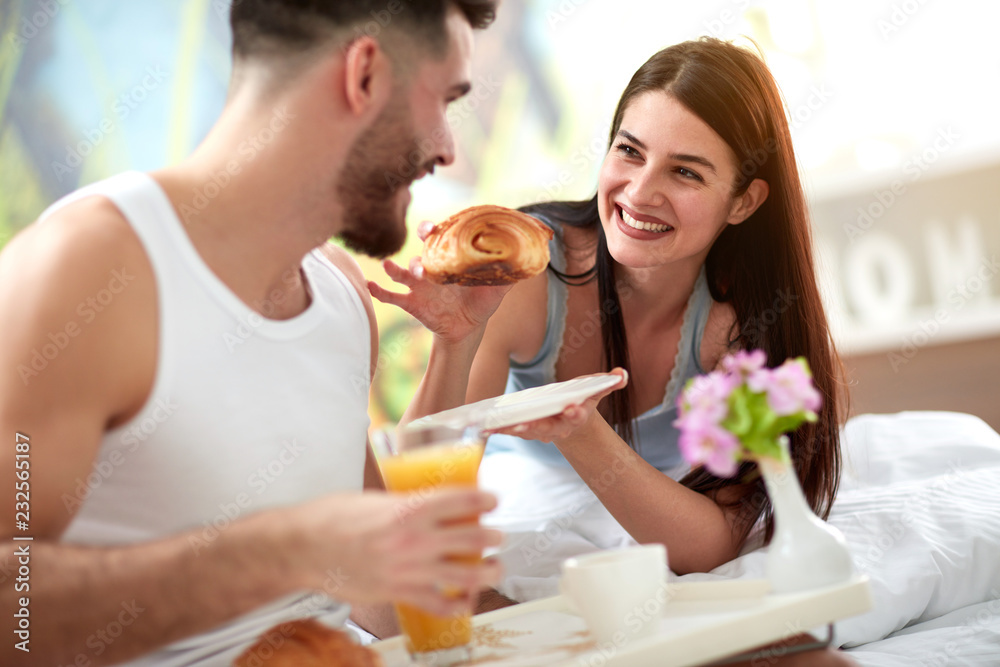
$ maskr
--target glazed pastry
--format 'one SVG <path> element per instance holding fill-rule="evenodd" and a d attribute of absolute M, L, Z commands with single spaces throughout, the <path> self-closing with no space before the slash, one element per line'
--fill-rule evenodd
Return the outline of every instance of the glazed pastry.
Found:
<path fill-rule="evenodd" d="M 549 242 L 553 236 L 552 230 L 529 215 L 514 210 L 492 205 L 483 205 L 465 209 L 437 225 L 426 238 L 422 258 L 422 263 L 427 279 L 439 284 L 455 283 L 465 286 L 494 285 L 508 284 L 534 276 L 544 271 L 549 261 Z"/>
<path fill-rule="evenodd" d="M 274 627 L 262 634 L 258 641 L 235 660 L 233 667 L 382 667 L 384 663 L 378 653 L 371 649 L 358 644 L 345 632 L 328 627 L 313 619 L 305 619 L 282 624 Z"/>

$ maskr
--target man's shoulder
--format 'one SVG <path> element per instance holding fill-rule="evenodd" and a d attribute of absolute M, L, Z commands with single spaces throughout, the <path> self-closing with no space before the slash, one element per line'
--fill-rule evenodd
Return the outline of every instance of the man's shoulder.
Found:
<path fill-rule="evenodd" d="M 32 304 L 31 311 L 37 315 L 61 317 L 67 309 L 75 308 L 81 297 L 100 291 L 116 269 L 143 278 L 151 277 L 152 269 L 142 244 L 128 222 L 114 204 L 102 197 L 88 197 L 59 208 L 43 219 L 27 227 L 10 241 L 0 254 L 0 299 L 10 308 Z"/>
<path fill-rule="evenodd" d="M 372 340 L 373 358 L 377 353 L 377 343 L 378 339 L 376 319 L 370 291 L 365 277 L 359 264 L 348 252 L 331 242 L 326 242 L 320 247 L 320 251 L 334 266 L 342 271 L 357 292 L 369 320 L 369 324 L 372 334 Z"/>
<path fill-rule="evenodd" d="M 36 404 L 47 404 L 68 399 L 65 393 L 85 380 L 92 390 L 85 400 L 98 404 L 99 418 L 105 420 L 133 402 L 142 392 L 139 362 L 155 357 L 156 289 L 151 267 L 140 242 L 128 222 L 111 202 L 99 197 L 90 197 L 65 205 L 19 233 L 0 254 L 0 319 L 5 322 L 5 338 L 0 360 L 18 368 L 23 385 L 31 387 Z"/>
<path fill-rule="evenodd" d="M 344 249 L 331 242 L 326 242 L 319 248 L 323 255 L 336 267 L 341 270 L 352 283 L 356 286 L 363 287 L 365 292 L 367 292 L 367 283 L 363 273 L 357 261 Z"/>
<path fill-rule="evenodd" d="M 27 227 L 14 237 L 4 250 L 3 257 L 9 261 L 26 261 L 39 268 L 57 268 L 67 263 L 84 268 L 103 258 L 113 259 L 142 253 L 141 243 L 127 220 L 118 208 L 107 198 L 95 195 L 83 198 L 60 207 L 42 219 Z"/>

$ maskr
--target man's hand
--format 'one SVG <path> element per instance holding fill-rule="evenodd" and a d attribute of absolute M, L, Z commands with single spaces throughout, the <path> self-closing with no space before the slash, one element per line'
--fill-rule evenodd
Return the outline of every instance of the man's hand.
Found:
<path fill-rule="evenodd" d="M 419 258 L 412 258 L 408 271 L 388 260 L 382 263 L 385 271 L 392 280 L 408 288 L 408 293 L 391 292 L 369 280 L 368 286 L 372 296 L 382 302 L 397 306 L 409 313 L 445 343 L 458 343 L 475 334 L 481 334 L 489 318 L 496 310 L 503 298 L 514 285 L 468 287 L 453 285 L 437 285 L 424 278 L 424 271 Z M 418 234 L 423 240 L 433 227 L 432 223 L 424 222 L 418 228 Z"/>
<path fill-rule="evenodd" d="M 422 495 L 389 494 L 378 492 L 332 496 L 287 510 L 288 557 L 294 569 L 301 573 L 304 586 L 352 603 L 367 604 L 390 601 L 406 602 L 440 615 L 448 615 L 471 610 L 481 589 L 498 584 L 502 575 L 498 561 L 488 559 L 476 564 L 454 562 L 454 555 L 481 553 L 484 548 L 501 544 L 501 532 L 463 521 L 496 508 L 494 495 L 473 490 L 445 489 Z M 331 579 L 330 569 L 335 569 L 334 589 L 320 583 Z"/>

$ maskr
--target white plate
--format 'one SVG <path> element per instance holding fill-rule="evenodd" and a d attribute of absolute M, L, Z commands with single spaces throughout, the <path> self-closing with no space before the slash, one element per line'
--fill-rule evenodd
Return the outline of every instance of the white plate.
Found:
<path fill-rule="evenodd" d="M 617 384 L 621 380 L 618 375 L 605 374 L 593 376 L 586 376 L 567 381 L 545 385 L 504 395 L 433 414 L 414 421 L 411 425 L 446 425 L 450 426 L 479 425 L 487 429 L 500 429 L 558 414 L 571 405 L 580 403 L 591 396 Z"/>

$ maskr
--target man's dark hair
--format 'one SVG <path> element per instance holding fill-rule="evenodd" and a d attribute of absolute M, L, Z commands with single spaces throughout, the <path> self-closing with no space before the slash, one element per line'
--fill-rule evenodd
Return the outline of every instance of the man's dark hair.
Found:
<path fill-rule="evenodd" d="M 460 10 L 473 28 L 484 29 L 495 19 L 496 0 L 233 0 L 230 16 L 233 38 L 234 57 L 277 56 L 305 53 L 329 43 L 337 35 L 344 41 L 367 34 L 376 37 L 388 30 L 416 37 L 417 41 L 434 53 L 441 54 L 446 48 L 445 16 L 450 7 L 455 6 Z"/>

